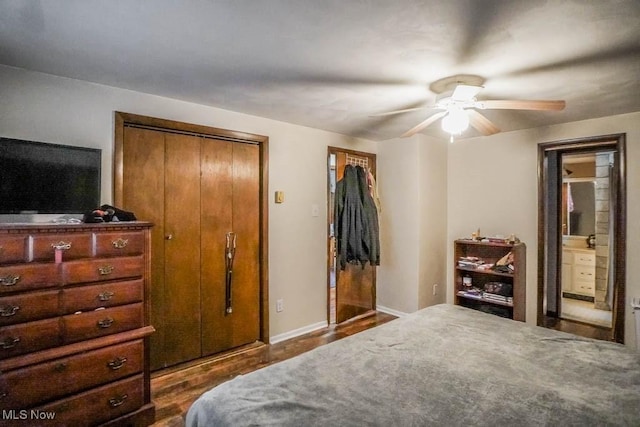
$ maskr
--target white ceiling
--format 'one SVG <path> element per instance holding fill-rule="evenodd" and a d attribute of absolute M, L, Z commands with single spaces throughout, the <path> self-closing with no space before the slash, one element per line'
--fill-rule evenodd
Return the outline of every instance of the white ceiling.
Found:
<path fill-rule="evenodd" d="M 387 117 L 370 117 L 385 111 L 432 104 L 436 95 L 428 91 L 430 82 L 455 74 L 477 74 L 487 79 L 478 99 L 565 99 L 568 105 L 563 112 L 487 111 L 482 112 L 504 131 L 640 111 L 640 0 L 255 0 L 0 0 L 0 64 L 134 90 L 375 140 L 395 138 L 431 114 L 430 109 Z M 443 137 L 439 126 L 433 125 L 422 132 Z M 466 136 L 478 135 L 471 129 Z"/>

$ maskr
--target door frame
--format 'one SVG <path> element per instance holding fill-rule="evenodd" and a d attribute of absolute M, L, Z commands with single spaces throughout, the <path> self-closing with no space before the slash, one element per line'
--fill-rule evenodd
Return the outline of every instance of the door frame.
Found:
<path fill-rule="evenodd" d="M 556 246 L 550 250 L 545 246 L 545 233 L 548 226 L 553 225 L 560 231 L 560 214 L 561 204 L 557 205 L 558 210 L 555 214 L 558 224 L 546 224 L 549 204 L 546 189 L 549 184 L 549 169 L 555 169 L 549 166 L 550 153 L 558 153 L 557 161 L 561 162 L 563 154 L 575 153 L 610 148 L 616 150 L 617 170 L 617 210 L 615 214 L 616 229 L 614 235 L 614 244 L 616 249 L 615 268 L 615 283 L 612 312 L 612 324 L 610 340 L 624 344 L 625 303 L 626 295 L 626 154 L 625 150 L 626 142 L 626 133 L 562 140 L 543 143 L 538 145 L 538 254 L 537 325 L 544 326 L 545 308 L 545 278 L 549 272 L 548 268 L 547 255 L 555 257 L 550 261 L 561 266 L 561 258 L 562 236 L 560 232 L 556 233 L 556 240 L 550 243 Z M 560 270 L 556 268 L 555 275 L 555 283 L 560 283 Z M 561 170 L 560 165 L 554 165 L 557 171 Z M 560 292 L 560 288 L 556 285 L 556 291 Z M 560 186 L 562 181 L 556 179 Z"/>
<path fill-rule="evenodd" d="M 266 136 L 207 126 L 145 116 L 123 112 L 114 111 L 114 152 L 113 175 L 113 202 L 115 206 L 122 206 L 123 196 L 123 158 L 124 130 L 126 126 L 131 125 L 144 128 L 214 138 L 234 142 L 249 143 L 258 145 L 260 154 L 260 226 L 260 247 L 259 251 L 260 269 L 260 341 L 269 344 L 269 311 L 268 278 L 268 154 L 269 138 Z"/>
<path fill-rule="evenodd" d="M 327 290 L 327 322 L 331 324 L 331 283 L 332 261 L 333 254 L 332 251 L 331 221 L 333 206 L 331 203 L 331 178 L 329 168 L 329 161 L 332 154 L 337 156 L 338 152 L 363 158 L 367 158 L 369 163 L 372 163 L 371 170 L 374 176 L 377 180 L 377 155 L 374 153 L 359 151 L 332 146 L 328 146 L 326 162 L 327 168 L 327 247 L 326 251 L 327 257 L 327 274 L 326 278 Z M 376 310 L 377 290 L 377 270 L 376 266 L 371 266 L 372 270 L 372 307 L 368 311 L 345 320 L 345 321 L 367 315 Z M 337 293 L 338 280 L 336 276 L 336 324 L 338 323 L 337 302 L 338 298 Z M 337 181 L 337 168 L 336 170 L 336 183 Z"/>

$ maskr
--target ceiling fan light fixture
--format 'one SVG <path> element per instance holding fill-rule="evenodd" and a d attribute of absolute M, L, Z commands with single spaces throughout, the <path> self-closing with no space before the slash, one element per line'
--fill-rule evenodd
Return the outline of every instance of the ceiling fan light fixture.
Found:
<path fill-rule="evenodd" d="M 467 112 L 463 109 L 458 108 L 454 108 L 449 110 L 447 115 L 442 119 L 441 125 L 443 130 L 448 133 L 452 135 L 459 135 L 466 130 L 469 126 L 469 118 Z"/>

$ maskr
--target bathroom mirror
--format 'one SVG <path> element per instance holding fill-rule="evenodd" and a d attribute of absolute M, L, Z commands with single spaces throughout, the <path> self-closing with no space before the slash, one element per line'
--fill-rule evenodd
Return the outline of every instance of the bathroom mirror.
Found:
<path fill-rule="evenodd" d="M 568 236 L 581 236 L 586 238 L 590 235 L 595 234 L 596 221 L 595 216 L 595 178 L 563 179 L 563 201 L 562 234 Z"/>
<path fill-rule="evenodd" d="M 596 179 L 596 154 L 580 154 L 578 155 L 562 155 L 562 213 L 561 224 L 563 236 L 584 237 L 585 240 L 589 235 L 595 234 L 596 223 L 595 214 L 596 199 L 595 195 Z"/>

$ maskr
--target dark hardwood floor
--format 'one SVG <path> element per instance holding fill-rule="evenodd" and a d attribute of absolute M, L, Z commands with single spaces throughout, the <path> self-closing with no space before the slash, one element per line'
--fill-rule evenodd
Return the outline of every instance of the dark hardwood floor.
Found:
<path fill-rule="evenodd" d="M 246 346 L 238 351 L 232 352 L 193 364 L 158 372 L 152 375 L 151 384 L 152 398 L 156 406 L 156 420 L 155 427 L 176 427 L 184 425 L 184 418 L 189 407 L 202 393 L 215 386 L 231 379 L 240 374 L 245 374 L 268 365 L 293 357 L 317 347 L 346 337 L 393 320 L 395 316 L 379 312 L 370 313 L 339 325 L 331 325 L 326 328 L 269 346 L 260 344 Z"/>
<path fill-rule="evenodd" d="M 562 319 L 555 317 L 544 316 L 543 321 L 543 326 L 547 328 L 565 332 L 584 337 L 608 341 L 611 341 L 612 333 L 611 328 L 602 327 L 580 322 Z"/>

